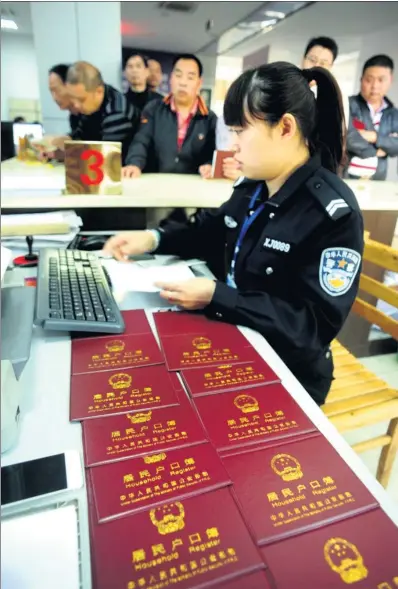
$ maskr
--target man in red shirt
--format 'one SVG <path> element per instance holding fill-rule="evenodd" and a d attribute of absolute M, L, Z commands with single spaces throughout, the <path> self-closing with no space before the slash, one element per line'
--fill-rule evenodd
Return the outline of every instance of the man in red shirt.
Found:
<path fill-rule="evenodd" d="M 200 173 L 204 177 L 209 177 L 211 173 L 211 164 L 215 147 L 215 131 L 217 118 L 215 114 L 208 110 L 199 94 L 202 83 L 202 64 L 196 56 L 184 53 L 175 59 L 170 79 L 171 93 L 161 101 L 153 101 L 146 106 L 141 117 L 141 127 L 130 146 L 122 176 L 129 178 L 138 178 L 143 170 L 150 172 L 192 174 Z"/>

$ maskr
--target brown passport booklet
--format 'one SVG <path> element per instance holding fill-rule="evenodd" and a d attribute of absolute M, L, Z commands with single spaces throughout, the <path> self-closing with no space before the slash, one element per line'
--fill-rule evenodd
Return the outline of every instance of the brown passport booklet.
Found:
<path fill-rule="evenodd" d="M 316 431 L 315 427 L 288 393 L 281 384 L 269 384 L 269 385 L 216 395 L 211 395 L 195 398 L 195 404 L 204 426 L 213 444 L 218 451 L 235 453 L 239 448 L 273 442 L 281 439 L 310 433 Z"/>
<path fill-rule="evenodd" d="M 206 435 L 197 415 L 187 398 L 181 397 L 186 393 L 181 393 L 179 405 L 166 408 L 160 408 L 155 411 L 147 410 L 140 412 L 83 421 L 83 440 L 86 466 L 91 466 L 108 462 L 112 462 L 131 457 L 163 452 L 172 449 L 196 444 L 206 440 Z"/>
<path fill-rule="evenodd" d="M 235 154 L 235 151 L 225 150 L 215 150 L 213 155 L 212 168 L 212 179 L 221 179 L 225 178 L 223 171 L 223 165 L 224 159 L 229 158 L 233 158 Z"/>
<path fill-rule="evenodd" d="M 268 365 L 265 361 L 259 357 L 253 361 L 236 365 L 230 364 L 223 364 L 211 367 L 183 370 L 182 375 L 185 383 L 190 393 L 193 397 L 249 388 L 272 383 L 279 382 L 279 378 Z"/>
<path fill-rule="evenodd" d="M 398 585 L 398 529 L 382 510 L 377 509 L 368 513 L 333 524 L 303 535 L 268 546 L 261 550 L 264 559 L 269 566 L 278 589 L 290 589 L 298 587 L 297 581 L 300 580 L 300 587 L 322 589 L 395 589 Z"/>
<path fill-rule="evenodd" d="M 91 468 L 91 474 L 98 522 L 102 522 L 154 506 L 166 501 L 172 501 L 229 485 L 231 481 L 217 453 L 209 442 L 198 445 L 122 461 Z"/>
<path fill-rule="evenodd" d="M 72 341 L 72 374 L 94 373 L 97 372 L 160 364 L 164 363 L 163 357 L 156 341 L 152 333 L 136 334 L 137 335 L 122 335 L 114 337 L 106 337 L 83 339 L 77 339 Z"/>
<path fill-rule="evenodd" d="M 232 479 L 234 491 L 241 506 L 243 515 L 253 531 L 256 542 L 261 545 L 317 528 L 326 524 L 370 510 L 377 505 L 375 499 L 324 437 L 319 435 L 304 439 L 226 458 L 223 461 Z"/>
<path fill-rule="evenodd" d="M 83 420 L 89 418 L 122 413 L 145 411 L 178 404 L 178 398 L 172 382 L 164 365 L 143 368 L 135 368 L 116 371 L 100 372 L 92 374 L 79 374 L 71 377 L 70 420 Z"/>
<path fill-rule="evenodd" d="M 188 589 L 215 587 L 222 582 L 264 568 L 261 557 L 251 538 L 237 507 L 228 489 L 220 489 L 187 499 L 166 503 L 131 516 L 92 526 L 93 561 L 94 576 L 97 581 L 96 589 L 138 589 L 145 587 Z"/>

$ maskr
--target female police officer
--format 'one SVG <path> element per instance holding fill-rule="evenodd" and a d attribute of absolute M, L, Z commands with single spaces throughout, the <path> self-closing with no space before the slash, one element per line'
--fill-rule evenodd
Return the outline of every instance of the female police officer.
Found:
<path fill-rule="evenodd" d="M 218 279 L 195 278 L 184 283 L 159 285 L 163 298 L 188 310 L 202 309 L 210 317 L 253 328 L 265 337 L 317 403 L 323 402 L 332 382 L 333 366 L 329 345 L 342 327 L 357 293 L 363 246 L 363 222 L 356 200 L 351 190 L 336 174 L 343 155 L 343 118 L 340 92 L 332 75 L 320 67 L 302 71 L 289 63 L 277 62 L 243 73 L 230 88 L 224 105 L 224 118 L 232 132 L 236 159 L 243 175 L 235 184 L 231 199 L 214 212 L 205 213 L 196 224 L 173 225 L 158 231 L 141 231 L 122 234 L 111 238 L 104 249 L 120 261 L 129 255 L 152 251 L 163 254 L 174 254 L 186 258 L 202 258 L 210 263 Z M 318 89 L 316 98 L 308 85 L 314 80 Z"/>

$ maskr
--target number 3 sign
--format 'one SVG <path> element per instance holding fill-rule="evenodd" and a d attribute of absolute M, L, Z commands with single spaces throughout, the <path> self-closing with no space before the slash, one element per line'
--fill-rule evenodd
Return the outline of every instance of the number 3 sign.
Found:
<path fill-rule="evenodd" d="M 93 194 L 114 195 L 121 194 L 121 143 L 113 142 L 103 142 L 65 141 L 65 148 L 66 194 Z"/>

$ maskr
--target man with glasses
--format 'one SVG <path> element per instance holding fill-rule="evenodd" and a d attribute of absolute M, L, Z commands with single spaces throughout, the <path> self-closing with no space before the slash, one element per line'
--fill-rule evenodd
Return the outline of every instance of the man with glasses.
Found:
<path fill-rule="evenodd" d="M 333 39 L 321 36 L 321 37 L 314 38 L 309 41 L 305 50 L 302 65 L 303 70 L 318 66 L 330 70 L 332 67 L 338 55 L 338 45 Z"/>

